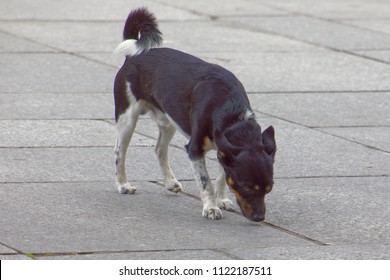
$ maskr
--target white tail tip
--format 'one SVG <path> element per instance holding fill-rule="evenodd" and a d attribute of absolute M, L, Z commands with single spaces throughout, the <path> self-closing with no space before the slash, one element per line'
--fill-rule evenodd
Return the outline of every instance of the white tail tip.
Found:
<path fill-rule="evenodd" d="M 118 63 L 123 60 L 124 57 L 129 56 L 133 56 L 138 54 L 140 50 L 139 49 L 137 45 L 137 40 L 131 39 L 129 39 L 122 42 L 122 43 L 117 46 L 113 53 L 115 61 L 116 62 Z"/>

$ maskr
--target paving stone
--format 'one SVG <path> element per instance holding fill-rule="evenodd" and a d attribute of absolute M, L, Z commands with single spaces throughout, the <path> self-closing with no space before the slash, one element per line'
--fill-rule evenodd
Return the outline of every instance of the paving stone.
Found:
<path fill-rule="evenodd" d="M 368 19 L 370 20 L 364 19 L 360 19 L 358 20 L 354 20 L 342 21 L 345 23 L 374 31 L 379 32 L 390 35 L 390 20 L 388 19 L 376 19 L 378 20 L 372 19 Z"/>
<path fill-rule="evenodd" d="M 116 134 L 116 130 L 115 126 L 104 121 L 96 120 L 15 120 L 8 121 L 0 121 L 0 130 L 2 134 L 0 138 L 0 147 L 64 147 L 68 146 L 73 147 L 83 147 L 100 146 L 113 147 L 115 144 Z M 142 136 L 136 133 L 132 139 L 131 145 L 142 147 L 154 147 L 156 141 L 152 139 Z"/>
<path fill-rule="evenodd" d="M 364 0 L 356 0 L 352 1 L 348 0 L 333 0 L 317 2 L 313 6 L 313 2 L 309 0 L 289 1 L 284 1 L 262 0 L 261 2 L 274 8 L 278 8 L 283 11 L 287 11 L 292 13 L 307 14 L 322 18 L 336 19 L 358 19 L 362 18 L 367 19 L 371 19 L 386 18 L 390 11 L 390 7 L 386 1 L 379 0 L 375 0 L 368 2 Z"/>
<path fill-rule="evenodd" d="M 358 142 L 368 146 L 377 148 L 385 151 L 390 152 L 390 127 L 382 127 L 349 127 L 321 128 L 318 130 L 324 131 L 328 133 L 342 137 L 349 140 Z"/>
<path fill-rule="evenodd" d="M 112 53 L 115 48 L 122 40 L 122 32 L 126 16 L 123 16 L 123 22 L 116 21 L 114 22 L 108 22 L 102 21 L 98 22 L 94 21 L 81 22 L 77 21 L 72 22 L 64 21 L 55 22 L 49 21 L 27 22 L 10 22 L 2 24 L 2 29 L 8 32 L 19 35 L 52 47 L 59 50 L 64 50 L 70 52 L 108 52 Z M 99 33 L 99 37 L 95 35 Z"/>
<path fill-rule="evenodd" d="M 87 92 L 111 92 L 114 78 L 116 74 L 116 69 L 72 55 L 66 54 L 27 54 L 23 53 L 13 54 L 8 54 L 0 53 L 0 63 L 7 66 L 0 68 L 0 75 L 2 78 L 0 81 L 0 92 L 5 93 L 36 93 Z"/>
<path fill-rule="evenodd" d="M 268 214 L 267 220 L 277 225 L 332 245 L 388 245 L 390 240 L 388 233 L 390 229 L 389 219 L 390 215 L 390 207 L 388 202 L 390 198 L 388 187 L 390 183 L 390 176 L 384 177 L 356 177 L 295 179 L 285 180 L 281 179 L 276 181 L 273 191 L 267 197 Z"/>
<path fill-rule="evenodd" d="M 55 50 L 37 43 L 31 42 L 27 40 L 5 33 L 1 32 L 1 26 L 0 29 L 0 53 L 21 52 L 56 52 Z"/>
<path fill-rule="evenodd" d="M 289 123 L 273 121 L 278 149 L 276 155 L 274 170 L 275 177 L 280 178 L 293 177 L 332 176 L 357 176 L 386 175 L 390 174 L 389 164 L 390 159 L 388 155 L 382 152 L 374 150 L 362 145 L 345 140 L 311 129 Z"/>
<path fill-rule="evenodd" d="M 188 12 L 151 1 L 138 0 L 126 1 L 106 1 L 102 2 L 98 0 L 87 0 L 81 1 L 73 0 L 69 0 L 66 6 L 59 3 L 48 0 L 38 0 L 33 2 L 26 0 L 18 0 L 16 1 L 2 1 L 0 4 L 0 10 L 8 12 L 0 14 L 0 19 L 7 20 L 71 20 L 79 20 L 83 21 L 88 20 L 116 20 L 125 18 L 131 9 L 146 6 L 157 13 L 162 19 L 171 19 L 192 20 L 202 18 L 193 13 Z"/>
<path fill-rule="evenodd" d="M 286 14 L 286 12 L 263 5 L 257 1 L 250 1 L 244 0 L 239 2 L 232 0 L 226 0 L 222 6 L 218 0 L 203 0 L 187 2 L 183 2 L 171 0 L 163 0 L 159 3 L 163 3 L 177 7 L 179 7 L 185 10 L 200 11 L 197 13 L 206 14 L 213 17 L 238 16 L 272 16 Z"/>
<path fill-rule="evenodd" d="M 390 36 L 348 25 L 341 24 L 336 22 L 323 20 L 317 18 L 301 16 L 293 17 L 281 17 L 263 18 L 261 21 L 256 18 L 242 18 L 234 19 L 234 22 L 255 28 L 259 30 L 263 30 L 278 34 L 305 42 L 309 42 L 321 46 L 344 50 L 365 50 L 386 49 L 390 47 Z"/>
<path fill-rule="evenodd" d="M 161 24 L 161 30 L 164 34 L 165 46 L 176 49 L 196 55 L 206 52 L 218 53 L 223 52 L 228 52 L 229 57 L 235 57 L 238 53 L 251 54 L 255 52 L 274 51 L 292 51 L 313 50 L 312 46 L 285 38 L 268 34 L 250 31 L 240 28 L 232 24 L 227 26 L 226 23 L 212 22 L 202 22 L 198 23 L 186 22 L 180 23 L 167 23 Z"/>
<path fill-rule="evenodd" d="M 108 181 L 108 184 L 115 188 L 115 183 L 114 178 L 115 170 L 113 148 L 113 147 L 49 148 L 36 148 L 30 149 L 26 148 L 0 149 L 0 182 L 43 182 L 76 181 Z M 130 147 L 128 152 L 126 165 L 127 169 L 128 180 L 162 180 L 162 175 L 155 154 L 153 147 Z M 193 179 L 193 172 L 187 154 L 183 151 L 171 146 L 170 151 L 170 160 L 172 168 L 178 179 Z M 216 163 L 210 162 L 209 167 L 211 176 L 215 178 L 218 168 Z"/>
<path fill-rule="evenodd" d="M 77 93 L 38 93 L 33 94 L 29 93 L 0 93 L 0 120 L 35 120 L 44 119 L 48 120 L 69 119 L 101 119 L 114 120 L 114 104 L 112 92 L 102 93 L 85 93 L 81 92 Z"/>
<path fill-rule="evenodd" d="M 19 254 L 9 254 L 1 255 L 0 253 L 0 260 L 31 260 L 31 258 L 25 255 Z"/>
<path fill-rule="evenodd" d="M 359 55 L 366 56 L 372 58 L 388 63 L 390 63 L 390 51 L 386 50 L 381 50 L 377 51 L 359 51 L 353 52 Z"/>
<path fill-rule="evenodd" d="M 259 248 L 248 248 L 245 251 L 237 248 L 231 252 L 240 257 L 244 257 L 251 259 L 266 259 L 299 260 L 364 260 L 387 259 L 389 258 L 389 245 L 366 245 L 324 246 L 291 247 L 293 246 L 281 247 Z"/>
<path fill-rule="evenodd" d="M 40 121 L 24 120 L 10 121 L 0 121 L 0 130 L 2 134 L 0 138 L 0 147 L 43 147 L 86 146 L 112 146 L 115 142 L 115 127 L 105 122 L 97 121 L 51 120 Z"/>
<path fill-rule="evenodd" d="M 210 250 L 198 250 L 183 250 L 161 251 L 153 251 L 153 250 L 149 252 L 145 251 L 126 252 L 116 253 L 115 252 L 109 253 L 80 254 L 78 255 L 46 256 L 40 257 L 39 255 L 38 259 L 44 259 L 77 260 L 123 260 L 127 259 L 134 260 L 181 260 L 195 259 L 210 260 L 216 259 L 221 260 L 233 259 L 224 254 Z"/>
<path fill-rule="evenodd" d="M 248 92 L 300 92 L 312 91 L 316 92 L 321 91 L 367 91 L 390 90 L 390 66 L 354 56 L 328 51 L 322 52 L 285 52 L 247 53 L 241 52 L 237 53 L 233 56 L 227 53 L 220 53 L 207 56 L 211 62 L 215 62 L 228 69 L 236 75 L 241 81 Z"/>
<path fill-rule="evenodd" d="M 361 92 L 357 93 L 351 92 L 342 92 L 328 93 L 324 92 L 315 94 L 303 93 L 273 94 L 253 94 L 249 96 L 253 108 L 262 112 L 284 119 L 307 126 L 314 127 L 339 126 L 386 126 L 390 124 L 390 113 L 388 109 L 390 106 L 390 92 Z"/>
<path fill-rule="evenodd" d="M 1 260 L 1 255 L 4 254 L 6 254 L 17 253 L 17 252 L 7 247 L 0 244 L 0 258 Z"/>
<path fill-rule="evenodd" d="M 89 183 L 85 182 L 75 184 L 66 183 L 50 184 L 2 184 L 0 188 L 0 214 L 2 222 L 0 233 L 2 241 L 29 253 L 34 253 L 133 250 L 221 249 L 225 252 L 237 247 L 252 248 L 254 240 L 260 246 L 283 246 L 289 244 L 301 245 L 307 242 L 261 224 L 254 224 L 237 215 L 226 212 L 223 220 L 213 221 L 201 217 L 201 203 L 180 194 L 175 194 L 145 182 L 143 191 L 133 195 L 121 195 L 104 183 Z M 220 238 L 221 232 L 228 238 Z M 234 236 L 234 243 L 229 237 Z"/>
<path fill-rule="evenodd" d="M 188 21 L 180 22 L 161 22 L 159 25 L 165 41 L 165 46 L 178 49 L 192 53 L 204 51 L 221 52 L 221 51 L 230 52 L 240 50 L 240 52 L 272 50 L 294 50 L 311 49 L 311 46 L 276 36 L 238 29 L 233 26 L 227 27 L 223 24 L 209 21 L 195 22 Z M 108 52 L 112 53 L 115 48 L 122 40 L 122 31 L 126 17 L 120 22 L 35 22 L 4 23 L 3 29 L 13 33 L 56 48 L 70 52 Z M 207 45 L 203 44 L 207 41 Z M 101 35 L 96 36 L 97 33 Z"/>

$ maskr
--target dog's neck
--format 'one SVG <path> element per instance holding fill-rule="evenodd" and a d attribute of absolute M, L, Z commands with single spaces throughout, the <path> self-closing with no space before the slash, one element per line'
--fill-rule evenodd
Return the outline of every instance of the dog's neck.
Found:
<path fill-rule="evenodd" d="M 235 146 L 257 147 L 262 140 L 261 130 L 254 117 L 252 114 L 249 118 L 244 118 L 240 119 L 233 123 L 225 127 L 222 131 L 225 136 L 230 143 Z"/>

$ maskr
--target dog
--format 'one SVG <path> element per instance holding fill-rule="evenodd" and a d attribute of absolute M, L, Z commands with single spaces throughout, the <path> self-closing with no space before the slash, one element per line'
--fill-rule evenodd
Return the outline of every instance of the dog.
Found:
<path fill-rule="evenodd" d="M 192 165 L 195 177 L 200 190 L 203 207 L 202 215 L 207 219 L 218 220 L 222 218 L 222 209 L 233 211 L 233 203 L 226 195 L 226 183 L 233 193 L 244 216 L 252 221 L 259 222 L 265 219 L 265 195 L 273 189 L 273 167 L 276 148 L 274 127 L 270 126 L 263 133 L 256 120 L 244 87 L 232 73 L 218 65 L 208 63 L 189 54 L 174 49 L 158 47 L 162 44 L 162 34 L 159 30 L 155 16 L 145 8 L 139 8 L 130 12 L 123 31 L 123 42 L 114 50 L 115 55 L 124 57 L 125 61 L 116 76 L 114 84 L 115 118 L 118 135 L 115 148 L 116 182 L 119 193 L 134 193 L 137 189 L 128 183 L 126 178 L 125 161 L 127 150 L 139 116 L 150 112 L 158 126 L 159 134 L 155 150 L 164 179 L 164 184 L 167 189 L 176 193 L 182 191 L 182 186 L 173 174 L 168 161 L 168 146 L 177 129 L 190 141 L 185 147 Z M 207 171 L 205 161 L 205 154 L 212 149 L 216 149 L 220 172 L 214 188 Z"/>

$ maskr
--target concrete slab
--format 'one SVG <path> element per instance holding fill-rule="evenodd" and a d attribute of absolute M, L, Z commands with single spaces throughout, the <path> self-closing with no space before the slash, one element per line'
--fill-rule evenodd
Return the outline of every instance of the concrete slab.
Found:
<path fill-rule="evenodd" d="M 390 113 L 388 109 L 390 106 L 390 92 L 361 92 L 357 93 L 353 92 L 323 92 L 314 94 L 306 93 L 270 94 L 251 94 L 249 97 L 252 103 L 253 108 L 262 112 L 284 119 L 310 127 L 343 126 L 386 126 L 390 124 Z"/>
<path fill-rule="evenodd" d="M 16 254 L 17 252 L 5 246 L 0 244 L 0 258 L 1 260 L 1 255 L 6 254 L 12 254 L 10 253 Z"/>
<path fill-rule="evenodd" d="M 278 149 L 274 169 L 274 173 L 277 178 L 318 177 L 353 176 L 390 175 L 390 157 L 385 153 L 369 148 L 365 146 L 332 136 L 313 129 L 305 128 L 299 125 L 278 121 L 273 121 Z"/>
<path fill-rule="evenodd" d="M 161 30 L 164 34 L 165 44 L 166 47 L 174 48 L 195 55 L 199 55 L 204 52 L 220 53 L 221 52 L 229 52 L 230 57 L 235 56 L 238 50 L 242 53 L 251 54 L 255 52 L 274 51 L 290 51 L 313 50 L 312 46 L 299 42 L 273 35 L 250 31 L 239 27 L 235 24 L 227 24 L 224 22 L 182 22 L 180 23 L 165 23 L 161 24 Z"/>
<path fill-rule="evenodd" d="M 51 93 L 47 89 L 48 93 L 33 92 L 34 94 L 28 93 L 28 88 L 21 93 L 0 93 L 0 120 L 39 120 L 84 119 L 114 120 L 114 106 L 113 95 L 111 91 L 103 93 L 88 93 L 83 92 L 73 93 Z M 23 85 L 18 85 L 18 87 L 23 87 Z M 47 90 L 41 90 L 44 92 Z"/>
<path fill-rule="evenodd" d="M 0 4 L 0 10 L 8 12 L 0 14 L 0 19 L 5 20 L 52 20 L 56 21 L 61 20 L 116 20 L 125 18 L 131 9 L 146 6 L 157 12 L 160 17 L 166 20 L 172 19 L 189 20 L 199 19 L 201 17 L 193 13 L 170 7 L 166 5 L 160 4 L 153 1 L 136 0 L 130 1 L 110 1 L 88 0 L 81 1 L 69 0 L 66 6 L 60 4 L 49 0 L 39 0 L 32 2 L 25 0 L 18 0 L 16 1 L 2 1 Z"/>
<path fill-rule="evenodd" d="M 224 212 L 224 219 L 217 221 L 205 220 L 201 215 L 201 203 L 180 194 L 175 194 L 145 182 L 143 191 L 134 195 L 120 195 L 106 183 L 84 183 L 32 184 L 2 184 L 0 188 L 0 214 L 2 222 L 0 233 L 2 241 L 28 253 L 75 252 L 141 250 L 176 250 L 180 249 L 221 250 L 228 253 L 233 248 L 253 248 L 254 243 L 261 247 L 293 245 L 302 245 L 308 242 L 261 224 L 254 224 L 232 213 Z M 228 238 L 221 238 L 221 232 Z M 234 242 L 230 239 L 234 235 Z"/>
<path fill-rule="evenodd" d="M 217 63 L 233 72 L 241 81 L 248 92 L 296 92 L 341 91 L 367 91 L 390 90 L 390 66 L 350 55 L 328 51 L 321 52 L 286 52 L 246 53 L 243 52 L 237 53 L 233 56 L 229 53 L 216 53 L 202 56 L 211 62 Z"/>
<path fill-rule="evenodd" d="M 81 181 L 105 181 L 114 188 L 115 183 L 114 178 L 115 170 L 113 150 L 113 147 L 54 148 L 38 148 L 28 149 L 24 148 L 4 149 L 0 149 L 0 182 L 42 182 Z M 128 150 L 127 165 L 127 170 L 128 180 L 162 180 L 161 172 L 155 156 L 154 148 L 150 147 L 133 147 Z M 193 179 L 193 174 L 189 159 L 185 152 L 173 147 L 170 150 L 170 158 L 171 166 L 178 179 Z M 216 177 L 218 168 L 216 163 L 209 163 L 210 175 L 214 178 Z"/>
<path fill-rule="evenodd" d="M 106 147 L 112 147 L 115 145 L 116 133 L 116 128 L 111 124 L 104 121 L 96 120 L 18 120 L 0 121 L 0 130 L 2 134 L 0 138 L 0 147 L 67 147 L 89 147 L 93 146 Z M 154 147 L 156 141 L 138 134 L 134 134 L 131 144 L 132 146 L 147 147 Z"/>
<path fill-rule="evenodd" d="M 42 121 L 22 120 L 12 121 L 0 121 L 0 131 L 2 131 L 2 136 L 0 139 L 0 147 L 48 147 L 81 146 L 112 146 L 115 141 L 115 130 L 112 125 L 102 121 L 88 121 L 50 120 Z"/>
<path fill-rule="evenodd" d="M 0 26 L 0 53 L 8 53 L 13 52 L 11 53 L 17 52 L 15 53 L 22 52 L 57 52 L 54 49 L 44 46 L 43 45 L 26 40 L 13 35 L 2 32 Z"/>
<path fill-rule="evenodd" d="M 377 32 L 379 32 L 390 35 L 390 20 L 388 19 L 357 19 L 359 20 L 354 20 L 342 21 L 347 24 L 348 24 L 362 28 L 371 30 Z"/>
<path fill-rule="evenodd" d="M 270 16 L 286 14 L 286 12 L 270 7 L 262 5 L 259 1 L 252 1 L 244 0 L 239 2 L 232 0 L 226 0 L 222 6 L 218 0 L 206 0 L 192 1 L 187 3 L 178 1 L 170 0 L 163 0 L 158 3 L 164 3 L 170 6 L 179 7 L 184 10 L 195 11 L 201 14 L 205 14 L 215 18 L 230 16 Z"/>
<path fill-rule="evenodd" d="M 116 69 L 72 55 L 66 54 L 24 54 L 26 53 L 10 54 L 0 53 L 0 63 L 7 66 L 0 68 L 0 75 L 2 78 L 0 81 L 0 92 L 5 93 L 32 93 L 40 92 L 38 93 L 85 92 L 111 92 L 113 80 L 116 74 Z"/>
<path fill-rule="evenodd" d="M 390 63 L 390 51 L 388 50 L 381 50 L 377 51 L 359 51 L 353 52 L 359 55 L 370 57 L 387 63 Z"/>
<path fill-rule="evenodd" d="M 287 11 L 294 14 L 309 14 L 320 18 L 339 19 L 357 19 L 361 18 L 370 19 L 386 18 L 390 11 L 390 7 L 385 1 L 375 0 L 368 2 L 364 0 L 356 0 L 352 1 L 348 0 L 332 0 L 315 3 L 315 6 L 311 0 L 285 1 L 261 0 L 262 4 L 266 4 L 271 7 L 280 9 L 283 11 Z"/>
<path fill-rule="evenodd" d="M 239 49 L 244 52 L 279 50 L 292 50 L 312 49 L 313 47 L 308 45 L 284 38 L 268 34 L 264 34 L 235 28 L 235 26 L 228 26 L 224 23 L 220 23 L 211 21 L 188 21 L 176 22 L 160 22 L 159 26 L 163 34 L 165 42 L 165 46 L 196 54 L 203 51 L 223 52 L 235 52 Z M 124 23 L 127 17 L 123 17 L 122 21 L 108 22 L 16 22 L 3 23 L 1 28 L 9 32 L 48 45 L 57 49 L 64 50 L 71 52 L 107 52 L 111 53 L 122 40 L 122 34 Z M 203 43 L 207 41 L 207 46 Z M 99 36 L 95 36 L 98 32 Z"/>
<path fill-rule="evenodd" d="M 94 52 L 101 52 L 103 51 L 112 53 L 116 46 L 121 42 L 124 23 L 126 17 L 125 15 L 122 22 L 107 22 L 103 21 L 99 22 L 92 21 L 80 22 L 77 21 L 73 22 L 64 21 L 56 22 L 47 21 L 29 22 L 8 22 L 2 23 L 2 29 L 10 33 L 16 34 L 23 37 L 45 45 L 48 45 L 58 50 L 65 50 L 69 52 L 81 52 L 85 51 Z M 95 35 L 99 33 L 99 37 Z"/>
<path fill-rule="evenodd" d="M 42 260 L 49 259 L 54 260 L 58 259 L 63 260 L 122 260 L 126 259 L 135 260 L 186 260 L 191 259 L 214 260 L 212 259 L 224 260 L 233 259 L 227 254 L 223 254 L 223 252 L 218 252 L 211 250 L 198 250 L 182 250 L 152 251 L 116 252 L 100 252 L 88 254 L 79 254 L 59 255 L 59 256 L 48 254 L 48 256 L 37 256 L 37 258 Z"/>
<path fill-rule="evenodd" d="M 267 220 L 277 225 L 332 245 L 351 245 L 355 246 L 362 245 L 388 245 L 390 240 L 389 232 L 390 228 L 390 206 L 388 202 L 390 198 L 388 187 L 390 183 L 390 176 L 384 177 L 351 177 L 329 178 L 313 178 L 282 180 L 276 180 L 274 190 L 267 196 L 268 202 L 268 215 Z"/>
<path fill-rule="evenodd" d="M 33 259 L 27 256 L 22 254 L 3 254 L 5 255 L 0 254 L 0 260 L 29 260 Z"/>
<path fill-rule="evenodd" d="M 390 127 L 384 127 L 377 126 L 373 127 L 346 127 L 324 128 L 319 128 L 319 130 L 326 132 L 330 134 L 339 136 L 346 139 L 360 143 L 372 147 L 388 152 L 390 152 L 390 141 L 389 143 L 390 135 Z"/>
<path fill-rule="evenodd" d="M 390 46 L 390 36 L 373 31 L 363 29 L 348 25 L 341 24 L 333 21 L 329 21 L 311 17 L 301 16 L 296 16 L 292 17 L 280 17 L 264 18 L 260 20 L 257 18 L 245 18 L 231 19 L 235 22 L 240 25 L 252 27 L 258 29 L 259 31 L 263 30 L 281 35 L 289 38 L 293 38 L 303 42 L 312 43 L 316 45 L 343 50 L 375 50 L 388 49 Z"/>
<path fill-rule="evenodd" d="M 244 256 L 250 259 L 271 259 L 294 260 L 364 260 L 389 259 L 389 245 L 355 245 L 337 246 L 331 245 L 329 246 L 318 246 L 296 247 L 289 246 L 285 247 L 255 248 L 245 250 L 245 252 L 237 248 L 231 252 L 240 257 Z"/>

